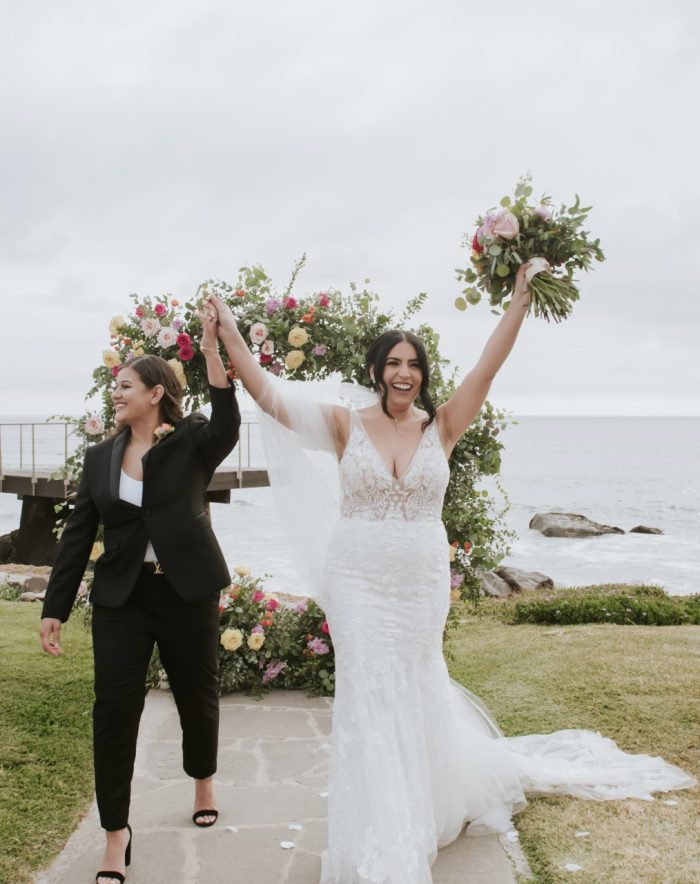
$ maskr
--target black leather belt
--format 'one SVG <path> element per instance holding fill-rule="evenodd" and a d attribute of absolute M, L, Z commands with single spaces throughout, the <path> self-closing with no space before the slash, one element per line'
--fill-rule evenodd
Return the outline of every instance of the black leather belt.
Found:
<path fill-rule="evenodd" d="M 153 562 L 147 561 L 143 563 L 142 570 L 143 573 L 152 574 L 164 575 L 161 564 L 158 562 Z"/>

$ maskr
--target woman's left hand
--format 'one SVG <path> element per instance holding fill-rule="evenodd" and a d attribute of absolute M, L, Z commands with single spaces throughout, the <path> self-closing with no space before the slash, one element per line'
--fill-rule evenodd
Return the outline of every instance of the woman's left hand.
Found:
<path fill-rule="evenodd" d="M 209 304 L 204 303 L 198 315 L 202 322 L 202 335 L 200 349 L 204 350 L 209 349 L 218 351 L 218 324 L 216 314 L 213 308 Z"/>
<path fill-rule="evenodd" d="M 526 262 L 519 267 L 516 275 L 516 279 L 511 300 L 512 305 L 525 307 L 530 304 L 530 288 L 525 276 L 525 272 L 530 266 L 530 262 Z"/>

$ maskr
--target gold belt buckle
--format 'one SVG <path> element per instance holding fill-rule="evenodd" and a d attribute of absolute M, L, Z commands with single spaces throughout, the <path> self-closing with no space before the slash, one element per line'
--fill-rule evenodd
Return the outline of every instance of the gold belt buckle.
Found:
<path fill-rule="evenodd" d="M 154 574 L 158 575 L 162 575 L 164 573 L 161 568 L 160 564 L 157 560 L 156 562 L 154 562 L 155 567 Z"/>

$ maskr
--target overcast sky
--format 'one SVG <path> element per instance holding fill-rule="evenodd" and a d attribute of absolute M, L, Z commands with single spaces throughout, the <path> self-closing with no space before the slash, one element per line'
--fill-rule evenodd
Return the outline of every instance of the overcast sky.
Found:
<path fill-rule="evenodd" d="M 191 295 L 205 276 L 234 280 L 241 264 L 261 263 L 282 287 L 301 252 L 309 256 L 298 291 L 340 288 L 368 276 L 386 304 L 399 307 L 420 290 L 430 293 L 423 317 L 441 333 L 444 353 L 467 370 L 497 321 L 485 304 L 460 314 L 452 306 L 460 288 L 453 271 L 469 259 L 461 241 L 479 213 L 498 202 L 521 174 L 531 169 L 536 189 L 567 203 L 576 191 L 593 207 L 589 227 L 601 239 L 609 260 L 582 281 L 582 297 L 571 320 L 560 327 L 531 319 L 492 389 L 491 400 L 520 414 L 700 414 L 698 242 L 700 64 L 698 7 L 694 0 L 565 3 L 381 0 L 268 2 L 231 0 L 2 2 L 0 102 L 3 186 L 0 192 L 0 291 L 3 335 L 0 350 L 0 414 L 77 410 L 108 338 L 107 321 L 130 306 L 129 293 Z"/>

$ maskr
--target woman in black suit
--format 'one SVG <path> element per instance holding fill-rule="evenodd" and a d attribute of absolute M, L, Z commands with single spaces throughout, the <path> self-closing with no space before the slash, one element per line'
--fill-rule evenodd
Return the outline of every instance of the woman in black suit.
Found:
<path fill-rule="evenodd" d="M 212 409 L 210 421 L 200 414 L 182 415 L 180 382 L 166 360 L 153 356 L 137 357 L 120 369 L 112 395 L 119 431 L 112 437 L 88 449 L 74 508 L 64 529 L 43 606 L 40 636 L 44 651 L 59 656 L 61 623 L 67 620 L 89 558 L 100 522 L 104 525 L 104 554 L 96 561 L 91 595 L 95 682 L 93 721 L 96 798 L 107 841 L 99 884 L 124 881 L 124 869 L 130 860 L 131 831 L 127 820 L 139 722 L 145 699 L 145 676 L 155 642 L 176 701 L 183 732 L 183 767 L 195 780 L 194 823 L 201 826 L 212 825 L 218 814 L 213 792 L 213 775 L 216 769 L 219 706 L 217 689 L 218 611 L 219 592 L 230 583 L 230 573 L 211 527 L 205 491 L 217 466 L 235 446 L 241 421 L 238 406 L 218 351 L 215 320 L 210 310 L 203 317 L 202 351 L 206 359 Z"/>

